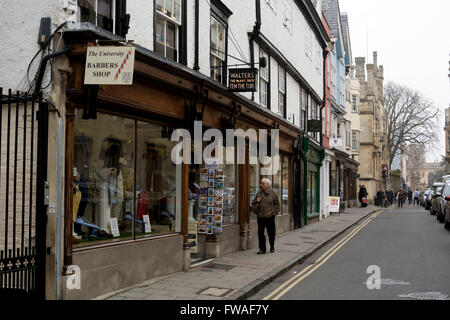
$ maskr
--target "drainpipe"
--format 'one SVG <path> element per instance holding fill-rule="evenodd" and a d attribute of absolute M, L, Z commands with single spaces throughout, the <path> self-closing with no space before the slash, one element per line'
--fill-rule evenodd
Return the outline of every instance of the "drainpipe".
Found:
<path fill-rule="evenodd" d="M 54 58 L 67 53 L 71 51 L 71 49 L 70 48 L 66 48 L 48 55 L 43 58 L 39 67 L 36 83 L 35 89 L 33 93 L 33 96 L 37 96 L 40 92 L 43 79 L 48 61 Z"/>
<path fill-rule="evenodd" d="M 63 144 L 62 146 L 63 127 L 62 118 L 58 118 L 58 131 L 57 172 L 57 209 L 56 224 L 57 228 L 56 255 L 56 301 L 61 299 L 60 293 L 61 285 L 61 261 L 62 257 L 61 248 L 61 235 L 62 231 L 61 220 L 61 216 L 63 213 L 61 209 L 62 189 L 62 163 L 63 161 L 62 156 Z"/>
<path fill-rule="evenodd" d="M 195 0 L 195 47 L 195 58 L 193 70 L 198 71 L 200 70 L 199 61 L 199 22 L 200 24 L 199 17 L 199 0 Z"/>
<path fill-rule="evenodd" d="M 327 101 L 327 90 L 326 77 L 326 63 L 329 52 L 328 48 L 324 48 L 323 53 L 323 90 L 324 88 L 323 97 L 323 105 L 322 105 L 320 114 L 321 120 L 322 125 L 323 123 L 323 111 L 326 107 Z M 323 132 L 321 132 L 320 135 L 320 142 L 322 148 L 323 146 Z"/>
<path fill-rule="evenodd" d="M 256 14 L 256 21 L 254 26 L 253 31 L 249 40 L 250 51 L 251 67 L 253 70 L 255 66 L 254 49 L 254 41 L 258 36 L 260 34 L 261 24 L 261 5 L 260 0 L 255 0 Z M 254 101 L 254 92 L 252 92 L 252 101 Z M 270 61 L 266 62 L 270 64 Z"/>

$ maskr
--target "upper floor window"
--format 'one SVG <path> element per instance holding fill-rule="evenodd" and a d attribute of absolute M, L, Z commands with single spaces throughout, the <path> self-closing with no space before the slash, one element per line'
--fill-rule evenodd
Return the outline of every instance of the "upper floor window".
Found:
<path fill-rule="evenodd" d="M 331 93 L 332 97 L 336 98 L 336 70 L 334 66 L 332 64 L 331 66 L 331 78 L 330 76 L 331 84 Z"/>
<path fill-rule="evenodd" d="M 352 151 L 355 152 L 359 152 L 360 150 L 360 132 L 358 131 L 352 131 Z"/>
<path fill-rule="evenodd" d="M 355 113 L 359 113 L 359 100 L 357 95 L 352 95 L 352 112 Z"/>
<path fill-rule="evenodd" d="M 270 94 L 269 96 L 270 88 L 270 71 L 269 73 L 270 63 L 269 56 L 265 51 L 261 50 L 260 51 L 260 58 L 266 58 L 267 63 L 266 67 L 260 67 L 259 71 L 260 77 L 260 86 L 259 84 L 260 91 L 260 102 L 262 106 L 269 107 L 270 105 L 269 100 Z"/>
<path fill-rule="evenodd" d="M 211 38 L 210 61 L 211 65 L 211 76 L 213 79 L 222 83 L 225 83 L 226 65 L 226 38 L 227 26 L 221 22 L 213 16 L 211 16 L 211 30 L 210 34 Z"/>
<path fill-rule="evenodd" d="M 278 103 L 279 105 L 278 112 L 280 115 L 286 118 L 286 73 L 285 69 L 280 66 L 279 65 L 278 72 L 278 76 L 279 80 L 278 85 L 279 83 L 279 88 L 278 93 L 279 91 L 278 98 L 279 96 Z"/>
<path fill-rule="evenodd" d="M 343 78 L 341 76 L 340 78 L 340 104 L 344 106 L 345 106 L 345 97 L 344 93 L 345 87 L 345 82 Z"/>
<path fill-rule="evenodd" d="M 179 54 L 180 30 L 182 22 L 181 13 L 181 0 L 156 0 L 155 15 L 155 51 L 162 56 L 170 59 L 176 61 L 180 60 Z"/>
<path fill-rule="evenodd" d="M 300 128 L 304 131 L 306 127 L 305 123 L 306 125 L 307 118 L 306 120 L 307 114 L 307 93 L 301 86 L 300 89 L 300 95 L 299 93 L 300 99 Z"/>
<path fill-rule="evenodd" d="M 209 1 L 211 9 L 210 26 L 210 57 L 211 77 L 215 80 L 220 82 L 226 86 L 227 81 L 226 77 L 227 71 L 227 54 L 228 32 L 228 19 L 232 12 L 219 0 L 213 0 Z"/>
<path fill-rule="evenodd" d="M 78 5 L 80 9 L 80 22 L 89 22 L 99 27 L 111 32 L 114 32 L 114 24 L 115 22 L 114 15 L 116 4 L 116 0 L 78 0 Z"/>

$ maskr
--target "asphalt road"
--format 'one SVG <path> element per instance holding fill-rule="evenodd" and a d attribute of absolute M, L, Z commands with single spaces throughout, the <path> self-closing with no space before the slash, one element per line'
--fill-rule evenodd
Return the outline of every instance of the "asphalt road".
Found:
<path fill-rule="evenodd" d="M 450 232 L 423 208 L 407 206 L 402 209 L 388 210 L 378 215 L 358 232 L 353 234 L 357 226 L 312 256 L 303 264 L 295 267 L 249 299 L 308 300 L 413 300 L 419 299 L 432 300 L 450 300 Z M 370 283 L 376 284 L 374 273 L 367 273 L 368 266 L 379 267 L 382 288 L 370 290 L 367 286 L 367 279 L 372 276 Z M 350 235 L 354 236 L 341 246 L 343 240 Z M 334 246 L 338 246 L 333 251 L 327 252 Z M 358 225 L 363 226 L 364 221 Z"/>

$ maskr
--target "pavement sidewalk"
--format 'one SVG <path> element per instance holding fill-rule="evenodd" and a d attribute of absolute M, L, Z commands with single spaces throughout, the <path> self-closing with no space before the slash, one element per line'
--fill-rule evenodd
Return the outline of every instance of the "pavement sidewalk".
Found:
<path fill-rule="evenodd" d="M 356 208 L 346 209 L 346 214 L 334 215 L 322 221 L 291 232 L 279 235 L 276 239 L 276 252 L 263 255 L 256 255 L 257 249 L 237 252 L 212 261 L 199 268 L 194 268 L 193 270 L 151 280 L 138 285 L 98 297 L 94 300 L 235 300 L 244 299 L 250 296 L 295 265 L 301 263 L 318 250 L 372 213 L 383 209 L 375 206 L 369 206 L 365 208 Z"/>

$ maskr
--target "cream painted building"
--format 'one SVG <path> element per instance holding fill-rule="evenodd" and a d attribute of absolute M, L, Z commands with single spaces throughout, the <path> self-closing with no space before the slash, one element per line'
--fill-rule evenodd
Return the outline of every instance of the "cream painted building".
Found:
<path fill-rule="evenodd" d="M 387 123 L 383 90 L 384 70 L 383 66 L 378 66 L 377 59 L 377 52 L 373 52 L 373 64 L 366 64 L 365 58 L 356 58 L 356 77 L 359 81 L 360 87 L 360 120 L 361 138 L 359 162 L 360 162 L 359 172 L 360 178 L 360 184 L 365 185 L 369 194 L 368 199 L 370 204 L 373 202 L 375 194 L 380 190 L 384 190 L 384 182 L 382 176 L 382 166 L 389 162 L 389 152 L 386 145 Z"/>

